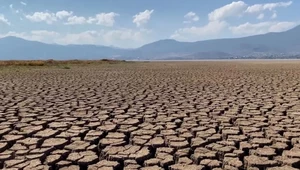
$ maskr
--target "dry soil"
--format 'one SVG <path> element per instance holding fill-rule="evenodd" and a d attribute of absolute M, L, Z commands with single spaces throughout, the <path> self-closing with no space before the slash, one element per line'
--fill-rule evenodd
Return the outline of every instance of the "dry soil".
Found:
<path fill-rule="evenodd" d="M 295 61 L 209 61 L 205 62 L 153 62 L 127 63 L 111 65 L 96 65 L 77 67 L 66 69 L 50 67 L 40 68 L 14 68 L 0 69 L 0 168 L 13 169 L 61 169 L 68 170 L 126 169 L 158 170 L 162 169 L 179 170 L 240 170 L 244 169 L 255 170 L 291 170 L 300 169 L 300 61 Z"/>

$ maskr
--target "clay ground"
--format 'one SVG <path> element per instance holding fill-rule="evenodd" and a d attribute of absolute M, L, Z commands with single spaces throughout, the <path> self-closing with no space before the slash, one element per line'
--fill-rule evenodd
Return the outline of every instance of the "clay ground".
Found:
<path fill-rule="evenodd" d="M 180 170 L 219 170 L 223 169 L 230 170 L 287 170 L 300 169 L 300 61 L 238 61 L 210 62 L 143 62 L 108 65 L 76 66 L 66 69 L 51 67 L 15 68 L 0 68 L 0 168 L 13 169 L 78 169 L 87 170 L 106 169 L 141 169 L 157 170 L 161 169 Z"/>

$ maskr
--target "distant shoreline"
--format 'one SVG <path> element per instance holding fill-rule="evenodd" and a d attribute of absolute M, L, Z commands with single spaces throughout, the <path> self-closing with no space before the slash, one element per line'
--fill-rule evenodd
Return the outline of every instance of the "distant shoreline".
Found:
<path fill-rule="evenodd" d="M 198 60 L 126 60 L 126 61 L 143 62 L 171 62 L 169 61 L 174 62 L 186 62 L 203 61 L 300 61 L 300 59 L 202 59 Z"/>
<path fill-rule="evenodd" d="M 286 58 L 288 59 L 205 59 L 185 60 L 140 60 L 135 60 L 111 59 L 96 59 L 98 60 L 92 59 L 78 59 L 62 60 L 42 59 L 34 60 L 36 59 L 30 60 L 25 60 L 27 59 L 21 60 L 9 60 L 11 59 L 4 60 L 0 60 L 0 66 L 2 62 L 3 63 L 13 63 L 14 66 L 16 61 L 17 64 L 18 63 L 35 62 L 41 62 L 49 64 L 49 63 L 54 64 L 51 62 L 58 63 L 66 63 L 70 64 L 70 63 L 74 64 L 83 63 L 87 63 L 106 62 L 127 62 L 125 61 L 132 62 L 188 62 L 207 61 L 300 61 L 300 57 L 299 59 L 292 59 Z"/>

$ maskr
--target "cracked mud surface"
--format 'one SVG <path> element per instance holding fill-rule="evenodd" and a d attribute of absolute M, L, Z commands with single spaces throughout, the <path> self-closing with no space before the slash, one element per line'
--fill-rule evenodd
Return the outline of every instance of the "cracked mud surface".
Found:
<path fill-rule="evenodd" d="M 180 62 L 136 63 L 107 66 L 78 67 L 67 70 L 52 68 L 47 68 L 17 71 L 0 71 L 0 168 L 11 169 L 59 169 L 68 170 L 127 169 L 158 170 L 162 169 L 179 170 L 240 170 L 244 169 L 255 170 L 291 170 L 300 169 L 300 62 L 262 62 Z"/>

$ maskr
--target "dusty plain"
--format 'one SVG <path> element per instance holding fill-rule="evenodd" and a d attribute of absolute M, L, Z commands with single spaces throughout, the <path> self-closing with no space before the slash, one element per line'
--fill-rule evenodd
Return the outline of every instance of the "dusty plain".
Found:
<path fill-rule="evenodd" d="M 203 61 L 201 62 L 143 62 L 61 67 L 36 66 L 30 67 L 19 66 L 0 68 L 0 169 L 59 169 L 68 170 L 127 169 L 158 170 L 162 169 L 179 170 L 266 170 L 292 170 L 300 168 L 300 61 Z"/>

